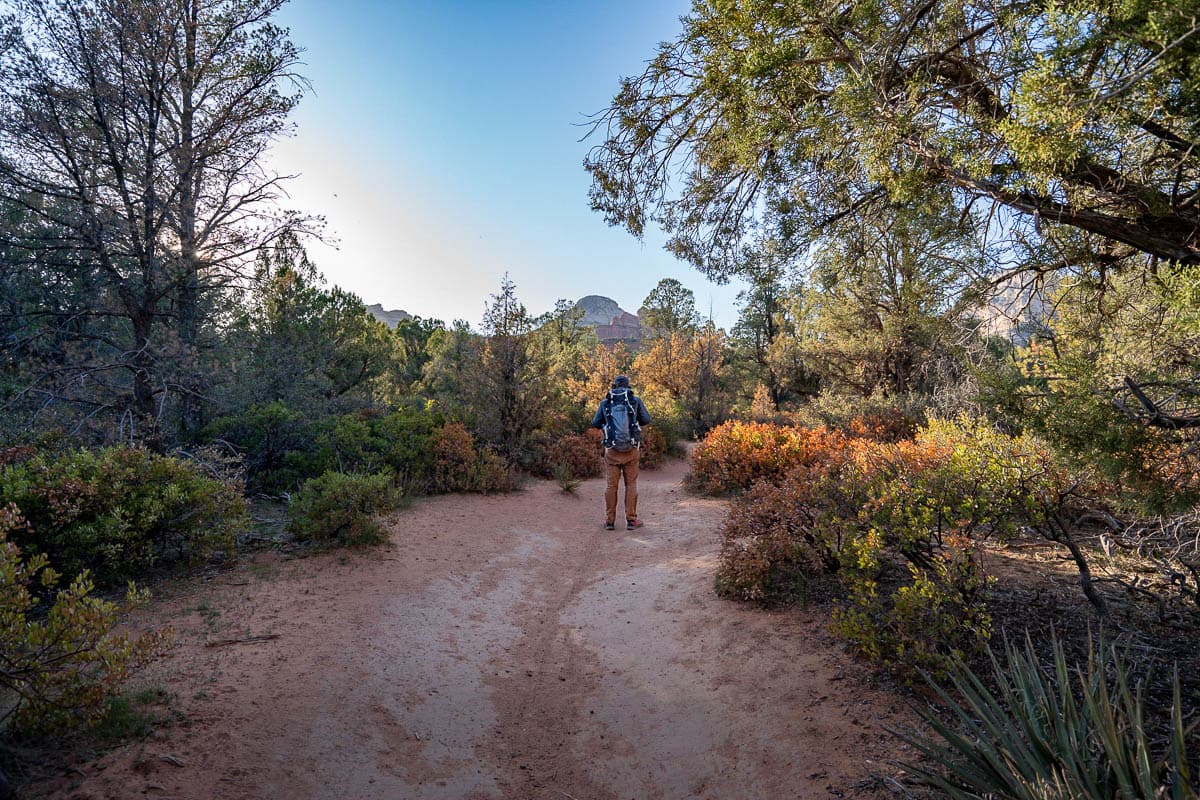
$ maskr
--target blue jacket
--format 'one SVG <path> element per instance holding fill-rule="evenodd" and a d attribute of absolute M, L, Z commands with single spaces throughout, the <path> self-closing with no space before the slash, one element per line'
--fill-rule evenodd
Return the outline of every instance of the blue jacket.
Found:
<path fill-rule="evenodd" d="M 641 398 L 633 394 L 631 390 L 628 390 L 636 413 L 637 422 L 641 426 L 650 425 L 651 418 Z M 611 390 L 601 402 L 591 422 L 591 427 L 603 430 L 608 409 L 611 401 Z"/>

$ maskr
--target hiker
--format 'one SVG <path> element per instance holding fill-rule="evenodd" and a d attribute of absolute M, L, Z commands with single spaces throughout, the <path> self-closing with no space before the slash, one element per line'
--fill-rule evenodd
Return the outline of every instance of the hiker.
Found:
<path fill-rule="evenodd" d="M 651 419 L 642 400 L 633 394 L 627 375 L 618 375 L 612 383 L 612 387 L 600 404 L 590 426 L 603 430 L 607 478 L 605 530 L 615 529 L 618 488 L 622 475 L 625 482 L 625 506 L 627 529 L 632 530 L 642 527 L 644 523 L 637 517 L 637 486 L 639 451 L 641 443 L 641 427 L 649 424 Z"/>

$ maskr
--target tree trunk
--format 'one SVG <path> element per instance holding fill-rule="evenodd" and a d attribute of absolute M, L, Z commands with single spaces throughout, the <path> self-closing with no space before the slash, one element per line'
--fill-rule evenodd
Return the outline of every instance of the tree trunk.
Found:
<path fill-rule="evenodd" d="M 154 382 L 155 360 L 151 342 L 154 315 L 143 310 L 131 315 L 134 351 L 129 363 L 133 373 L 133 384 L 134 418 L 131 425 L 143 425 L 141 432 L 132 426 L 127 438 L 139 442 L 156 451 L 161 451 L 162 447 Z"/>
<path fill-rule="evenodd" d="M 181 76 L 180 132 L 176 159 L 180 185 L 179 190 L 180 284 L 177 301 L 180 344 L 183 350 L 184 388 L 181 399 L 181 425 L 184 439 L 192 440 L 201 426 L 198 380 L 199 370 L 198 356 L 200 309 L 200 267 L 196 237 L 197 206 L 199 190 L 196 180 L 198 173 L 194 140 L 195 94 L 195 77 L 197 69 L 196 41 L 198 21 L 197 0 L 191 0 L 186 7 L 184 23 L 185 40 Z"/>

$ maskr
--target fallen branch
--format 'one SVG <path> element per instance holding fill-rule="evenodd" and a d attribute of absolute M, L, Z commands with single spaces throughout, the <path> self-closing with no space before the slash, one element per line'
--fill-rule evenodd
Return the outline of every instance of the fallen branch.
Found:
<path fill-rule="evenodd" d="M 1147 413 L 1144 419 L 1145 424 L 1152 427 L 1174 430 L 1200 427 L 1200 416 L 1180 415 L 1173 415 L 1163 412 L 1145 393 L 1140 385 L 1127 375 L 1124 379 L 1124 384 Z"/>

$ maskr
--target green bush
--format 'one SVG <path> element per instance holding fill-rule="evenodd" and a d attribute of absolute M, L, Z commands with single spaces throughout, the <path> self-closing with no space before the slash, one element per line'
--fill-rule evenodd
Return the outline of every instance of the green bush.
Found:
<path fill-rule="evenodd" d="M 208 441 L 222 440 L 233 446 L 241 456 L 245 467 L 247 488 L 252 491 L 275 494 L 295 488 L 305 479 L 324 471 L 329 456 L 321 450 L 322 435 L 317 425 L 313 424 L 306 415 L 279 401 L 260 406 L 255 406 L 239 413 L 219 418 L 207 426 L 201 435 Z"/>
<path fill-rule="evenodd" d="M 367 474 L 389 469 L 395 474 L 397 482 L 409 492 L 415 494 L 430 491 L 435 481 L 436 458 L 433 451 L 435 435 L 446 423 L 442 415 L 425 408 L 406 408 L 385 414 L 366 410 L 339 418 L 328 436 L 329 447 L 332 458 L 326 469 Z"/>
<path fill-rule="evenodd" d="M 395 474 L 395 482 L 411 494 L 456 490 L 438 488 L 436 435 L 447 424 L 442 415 L 425 407 L 406 407 L 389 413 L 370 408 L 339 416 L 329 416 L 314 422 L 302 413 L 277 402 L 218 420 L 206 428 L 206 436 L 229 442 L 242 454 L 246 466 L 248 487 L 256 492 L 279 493 L 295 490 L 305 481 L 331 471 L 367 474 L 389 470 Z"/>
<path fill-rule="evenodd" d="M 941 713 L 921 711 L 935 736 L 905 736 L 928 759 L 926 764 L 905 766 L 917 778 L 955 800 L 1060 798 L 1074 800 L 1196 800 L 1195 776 L 1189 763 L 1178 679 L 1169 716 L 1169 744 L 1157 753 L 1146 731 L 1146 706 L 1140 687 L 1131 685 L 1128 672 L 1115 649 L 1096 648 L 1083 669 L 1070 670 L 1061 644 L 1053 641 L 1054 669 L 1044 670 L 1028 641 L 1024 650 L 1006 644 L 1002 660 L 989 650 L 992 677 L 988 682 L 960 663 L 950 676 L 953 690 L 934 684 L 943 704 L 951 710 L 951 722 L 945 722 Z"/>
<path fill-rule="evenodd" d="M 0 508 L 0 641 L 4 642 L 0 670 L 0 733 L 50 734 L 92 723 L 105 713 L 107 700 L 116 694 L 127 674 L 167 646 L 170 637 L 166 632 L 147 633 L 135 638 L 113 632 L 122 613 L 147 600 L 148 594 L 130 589 L 122 605 L 94 597 L 91 582 L 86 572 L 76 577 L 67 588 L 58 590 L 59 576 L 41 555 L 26 558 L 9 536 L 29 527 L 13 504 Z"/>
<path fill-rule="evenodd" d="M 316 543 L 337 543 L 355 545 L 380 543 L 387 538 L 375 515 L 395 508 L 396 494 L 392 482 L 394 477 L 388 473 L 378 473 L 367 475 L 327 472 L 321 476 L 306 481 L 298 492 L 292 497 L 288 507 L 288 530 L 300 541 Z"/>
<path fill-rule="evenodd" d="M 383 414 L 367 410 L 338 418 L 326 438 L 329 470 L 362 474 L 390 471 L 396 481 L 408 494 L 504 491 L 511 488 L 507 469 L 491 451 L 478 446 L 474 438 L 461 423 L 445 420 L 442 415 L 427 408 L 405 408 L 398 411 Z"/>
<path fill-rule="evenodd" d="M 208 477 L 195 463 L 134 448 L 114 447 L 96 450 L 79 450 L 56 456 L 39 456 L 0 470 L 0 504 L 14 503 L 30 527 L 13 533 L 11 539 L 22 548 L 44 552 L 55 570 L 72 577 L 88 570 L 99 585 L 112 585 L 139 577 L 157 564 L 188 559 L 195 561 L 207 559 L 219 551 L 233 552 L 237 534 L 250 525 L 240 484 Z"/>
<path fill-rule="evenodd" d="M 698 438 L 695 434 L 694 427 L 694 421 L 678 401 L 670 401 L 665 398 L 653 398 L 647 403 L 651 405 L 652 423 L 651 427 L 661 432 L 664 440 L 671 442 L 686 440 L 693 441 Z"/>
<path fill-rule="evenodd" d="M 992 636 L 992 618 L 987 605 L 987 591 L 993 580 L 984 572 L 969 538 L 951 536 L 926 560 L 906 563 L 908 575 L 901 572 L 894 552 L 889 552 L 881 537 L 871 532 L 848 540 L 840 576 L 847 595 L 845 604 L 835 612 L 833 630 L 870 658 L 908 677 L 921 670 L 941 677 L 955 660 L 975 655 Z"/>
<path fill-rule="evenodd" d="M 557 482 L 564 493 L 573 494 L 583 482 L 582 479 L 575 476 L 569 467 L 560 464 L 555 467 L 553 473 L 553 477 Z"/>

